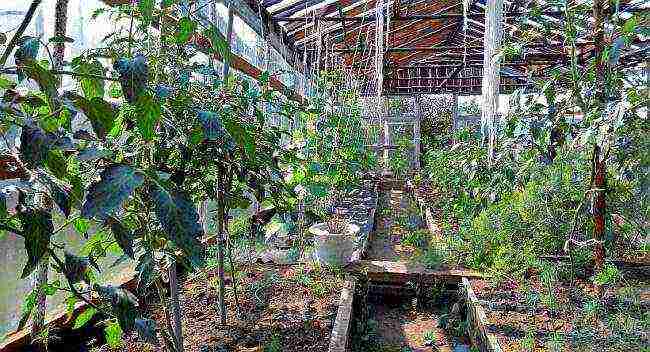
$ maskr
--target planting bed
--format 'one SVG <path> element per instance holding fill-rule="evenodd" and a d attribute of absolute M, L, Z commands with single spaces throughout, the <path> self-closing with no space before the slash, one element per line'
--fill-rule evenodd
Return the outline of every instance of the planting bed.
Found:
<path fill-rule="evenodd" d="M 510 281 L 495 285 L 482 280 L 474 280 L 471 284 L 486 312 L 488 323 L 488 330 L 495 335 L 504 351 L 647 351 L 650 344 L 650 281 L 646 278 L 628 278 L 611 285 L 606 285 L 600 298 L 592 281 L 576 278 L 572 285 L 553 276 L 553 271 L 544 272 L 534 273 L 524 282 Z"/>
<path fill-rule="evenodd" d="M 216 270 L 187 278 L 181 287 L 181 306 L 183 310 L 183 329 L 186 352 L 265 351 L 327 351 L 331 332 L 336 315 L 339 295 L 343 282 L 342 276 L 317 267 L 297 265 L 293 266 L 256 265 L 242 269 L 238 282 L 239 286 L 240 317 L 237 317 L 232 288 L 228 286 L 226 301 L 228 305 L 227 326 L 221 326 L 217 301 L 218 276 Z M 166 351 L 162 346 L 154 346 L 139 341 L 134 334 L 124 340 L 124 346 L 114 349 L 104 346 L 92 350 L 97 352 L 122 351 Z M 164 314 L 159 304 L 145 307 L 162 326 Z"/>
<path fill-rule="evenodd" d="M 352 322 L 351 351 L 376 351 L 380 352 L 395 351 L 470 351 L 471 342 L 468 333 L 469 322 L 467 318 L 465 300 L 463 291 L 457 289 L 458 285 L 440 281 L 438 284 L 415 288 L 412 284 L 400 285 L 379 284 L 370 280 L 369 285 L 358 284 L 354 304 L 355 308 Z"/>

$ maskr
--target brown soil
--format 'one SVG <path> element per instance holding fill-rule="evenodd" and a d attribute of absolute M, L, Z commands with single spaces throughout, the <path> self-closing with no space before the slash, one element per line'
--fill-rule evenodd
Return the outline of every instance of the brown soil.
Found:
<path fill-rule="evenodd" d="M 181 292 L 184 344 L 186 352 L 223 351 L 262 351 L 266 348 L 277 347 L 268 351 L 327 351 L 331 332 L 336 313 L 340 290 L 343 281 L 341 276 L 317 268 L 297 266 L 259 265 L 243 270 L 238 281 L 238 288 L 241 311 L 240 319 L 236 315 L 231 279 L 227 277 L 227 325 L 221 326 L 218 305 L 218 282 L 217 271 L 213 270 L 186 278 L 182 284 Z M 154 346 L 139 341 L 134 333 L 126 338 L 122 347 L 113 350 L 106 346 L 102 347 L 99 352 L 122 351 L 165 351 L 164 346 Z M 163 327 L 164 315 L 160 305 L 156 304 L 146 308 L 157 322 L 159 327 Z"/>
<path fill-rule="evenodd" d="M 503 350 L 515 352 L 532 351 L 641 351 L 644 345 L 647 349 L 649 333 L 647 329 L 650 286 L 650 282 L 627 282 L 625 286 L 619 285 L 605 288 L 599 297 L 595 285 L 591 281 L 576 280 L 575 284 L 556 282 L 549 288 L 541 282 L 538 274 L 526 279 L 527 285 L 511 281 L 495 286 L 483 280 L 476 280 L 471 283 L 485 310 L 490 324 L 489 330 L 496 335 Z M 586 307 L 595 302 L 599 303 L 597 310 L 590 310 Z"/>
<path fill-rule="evenodd" d="M 455 338 L 449 335 L 438 323 L 443 313 L 439 308 L 417 308 L 407 302 L 401 305 L 379 304 L 371 304 L 371 314 L 370 318 L 377 322 L 377 335 L 376 342 L 384 349 L 381 351 L 404 351 L 407 347 L 414 352 L 429 352 L 438 351 L 442 352 L 453 351 L 454 342 Z"/>

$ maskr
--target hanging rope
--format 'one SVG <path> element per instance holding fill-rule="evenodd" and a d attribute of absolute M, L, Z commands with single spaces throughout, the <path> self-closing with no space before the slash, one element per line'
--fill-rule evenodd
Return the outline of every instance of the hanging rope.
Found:
<path fill-rule="evenodd" d="M 469 25 L 469 18 L 468 16 L 470 4 L 470 0 L 463 0 L 463 44 L 464 48 L 463 61 L 463 66 L 467 65 L 466 64 L 467 52 L 467 32 Z"/>
<path fill-rule="evenodd" d="M 384 43 L 384 25 L 383 0 L 378 0 L 375 9 L 376 14 L 375 23 L 375 63 L 375 89 L 377 100 L 377 109 L 380 115 L 383 110 L 383 102 L 381 98 L 382 94 L 383 80 L 383 65 Z"/>

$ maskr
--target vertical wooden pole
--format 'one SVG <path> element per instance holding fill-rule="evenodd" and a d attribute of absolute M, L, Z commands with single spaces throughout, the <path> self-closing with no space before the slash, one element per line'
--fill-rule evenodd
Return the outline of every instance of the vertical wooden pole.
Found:
<path fill-rule="evenodd" d="M 218 297 L 220 316 L 220 321 L 222 326 L 225 326 L 227 321 L 225 301 L 225 279 L 224 256 L 223 220 L 226 215 L 224 211 L 225 208 L 223 186 L 224 188 L 224 177 L 223 173 L 225 168 L 219 167 L 219 174 L 217 177 L 217 217 L 216 221 L 217 239 L 217 257 L 219 274 L 219 288 Z"/>
<path fill-rule="evenodd" d="M 421 138 L 421 123 L 422 115 L 420 103 L 419 95 L 415 98 L 416 104 L 416 115 L 413 128 L 414 146 L 414 166 L 415 170 L 420 170 L 420 160 L 421 148 L 420 144 Z"/>
<path fill-rule="evenodd" d="M 503 30 L 502 24 L 503 10 L 503 0 L 487 0 L 485 22 L 484 49 L 482 89 L 483 105 L 482 110 L 481 127 L 484 139 L 487 139 L 488 155 L 488 163 L 492 163 L 494 156 L 494 150 L 496 142 L 497 123 L 496 119 L 499 107 L 500 61 L 495 59 L 500 49 Z"/>

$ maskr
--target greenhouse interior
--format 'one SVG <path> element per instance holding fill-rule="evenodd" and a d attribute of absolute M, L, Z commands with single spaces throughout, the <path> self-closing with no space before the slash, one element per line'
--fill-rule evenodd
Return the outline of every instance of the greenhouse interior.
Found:
<path fill-rule="evenodd" d="M 542 352 L 650 352 L 650 19 L 650 2 L 639 0 L 1 0 L 0 13 L 0 352 Z"/>

